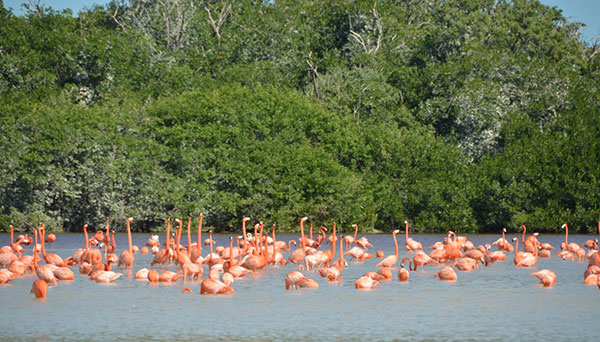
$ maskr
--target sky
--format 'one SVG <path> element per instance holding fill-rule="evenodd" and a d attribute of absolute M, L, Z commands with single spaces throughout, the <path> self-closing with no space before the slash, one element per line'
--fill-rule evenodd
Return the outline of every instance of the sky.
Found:
<path fill-rule="evenodd" d="M 591 42 L 594 39 L 600 36 L 600 0 L 540 0 L 541 3 L 550 6 L 556 6 L 563 10 L 563 15 L 571 22 L 581 22 L 587 25 L 582 32 L 582 39 L 587 42 Z M 97 0 L 44 0 L 45 4 L 55 9 L 60 9 L 71 8 L 75 15 L 84 8 L 89 7 L 95 4 L 105 4 L 109 1 Z M 24 13 L 21 9 L 21 4 L 28 2 L 23 0 L 4 0 L 4 6 L 13 8 L 13 12 L 18 15 Z"/>

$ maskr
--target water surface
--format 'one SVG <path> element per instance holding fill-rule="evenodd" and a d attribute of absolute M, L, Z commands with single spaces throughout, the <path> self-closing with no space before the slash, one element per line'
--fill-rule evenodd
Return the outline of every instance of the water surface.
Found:
<path fill-rule="evenodd" d="M 284 277 L 293 267 L 271 267 L 236 281 L 233 285 L 238 294 L 225 296 L 201 296 L 199 282 L 152 285 L 132 278 L 138 269 L 149 266 L 153 256 L 136 254 L 133 271 L 119 270 L 125 274 L 113 284 L 98 284 L 79 274 L 73 266 L 76 277 L 73 282 L 59 282 L 58 286 L 49 289 L 47 301 L 36 300 L 29 292 L 36 276 L 25 276 L 0 287 L 0 302 L 3 314 L 0 320 L 0 340 L 71 340 L 104 341 L 108 339 L 133 340 L 228 340 L 289 341 L 311 340 L 360 341 L 435 341 L 439 340 L 468 341 L 544 340 L 559 341 L 581 339 L 593 342 L 598 335 L 600 292 L 596 286 L 583 286 L 583 273 L 588 264 L 561 260 L 554 255 L 549 259 L 540 259 L 534 269 L 514 268 L 510 254 L 504 262 L 470 272 L 457 272 L 459 279 L 454 283 L 442 282 L 433 276 L 440 266 L 426 266 L 425 271 L 411 271 L 409 283 L 398 282 L 395 269 L 392 280 L 371 291 L 356 291 L 353 283 L 367 271 L 375 271 L 376 258 L 361 262 L 350 262 L 340 282 L 330 283 L 315 272 L 303 272 L 307 277 L 317 280 L 320 289 L 285 291 Z M 59 234 L 56 243 L 47 245 L 47 251 L 67 257 L 83 245 L 83 234 Z M 557 285 L 548 289 L 540 286 L 538 279 L 528 274 L 544 267 L 557 273 Z M 369 240 L 376 246 L 371 252 L 381 249 L 386 255 L 395 253 L 391 235 L 368 235 Z M 442 239 L 442 235 L 413 235 L 415 239 L 427 247 Z M 490 243 L 499 237 L 495 235 L 478 235 L 468 237 L 475 245 Z M 558 250 L 563 235 L 540 236 L 539 241 L 552 243 Z M 117 234 L 117 255 L 126 247 L 126 234 Z M 133 234 L 134 245 L 143 246 L 150 234 Z M 592 237 L 580 235 L 569 235 L 569 242 L 581 243 Z M 228 236 L 215 235 L 217 245 L 228 245 Z M 8 245 L 9 235 L 0 236 L 0 245 Z M 190 287 L 195 294 L 181 294 L 183 287 Z M 297 236 L 279 234 L 278 239 L 288 240 Z M 400 256 L 413 256 L 400 249 Z M 399 235 L 399 244 L 403 247 L 404 237 Z M 174 266 L 160 268 L 154 268 L 176 270 Z"/>

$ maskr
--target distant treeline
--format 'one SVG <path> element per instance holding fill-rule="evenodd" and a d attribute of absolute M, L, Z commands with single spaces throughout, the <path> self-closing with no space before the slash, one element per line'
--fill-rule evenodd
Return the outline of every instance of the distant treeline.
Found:
<path fill-rule="evenodd" d="M 515 232 L 522 223 L 535 232 L 558 232 L 565 221 L 574 233 L 597 232 L 600 209 L 600 45 L 579 41 L 580 24 L 567 21 L 559 9 L 542 5 L 536 0 L 271 1 L 225 0 L 116 1 L 75 14 L 32 5 L 19 17 L 0 2 L 0 231 L 6 231 L 10 223 L 23 232 L 44 221 L 49 230 L 80 231 L 83 224 L 102 228 L 108 215 L 116 229 L 123 230 L 125 217 L 133 216 L 134 231 L 164 231 L 167 217 L 192 218 L 196 228 L 199 213 L 204 214 L 204 227 L 222 231 L 240 230 L 243 216 L 277 225 L 280 231 L 298 231 L 300 218 L 307 215 L 314 226 L 337 224 L 340 231 L 351 231 L 355 222 L 362 231 L 402 229 L 408 219 L 414 232 L 499 232 L 503 226 Z"/>

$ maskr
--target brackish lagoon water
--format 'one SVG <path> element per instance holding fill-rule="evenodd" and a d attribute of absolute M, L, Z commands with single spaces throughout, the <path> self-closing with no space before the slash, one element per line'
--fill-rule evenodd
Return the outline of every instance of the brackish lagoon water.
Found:
<path fill-rule="evenodd" d="M 199 294 L 200 286 L 198 282 L 151 285 L 134 279 L 135 271 L 150 265 L 153 255 L 135 255 L 133 271 L 118 270 L 125 274 L 113 284 L 98 284 L 81 275 L 74 266 L 75 280 L 49 288 L 46 301 L 35 300 L 30 291 L 35 275 L 18 278 L 6 285 L 0 285 L 0 304 L 2 311 L 0 322 L 0 340 L 72 341 L 140 340 L 293 341 L 313 340 L 318 341 L 521 341 L 525 340 L 568 341 L 578 340 L 593 341 L 598 338 L 600 291 L 598 287 L 582 285 L 587 262 L 564 261 L 554 255 L 549 259 L 540 259 L 534 269 L 514 268 L 511 254 L 505 261 L 469 272 L 458 272 L 458 281 L 454 283 L 442 282 L 432 275 L 442 267 L 428 265 L 424 271 L 411 271 L 409 283 L 398 282 L 395 270 L 391 282 L 382 281 L 382 286 L 370 291 L 355 291 L 354 282 L 367 271 L 376 271 L 375 264 L 381 260 L 374 258 L 361 263 L 352 261 L 342 273 L 343 281 L 330 283 L 315 272 L 303 272 L 307 277 L 317 280 L 320 288 L 285 291 L 284 276 L 293 269 L 291 264 L 285 267 L 270 267 L 234 282 L 235 295 L 205 296 Z M 47 251 L 66 258 L 83 245 L 83 234 L 58 234 L 56 243 L 47 245 Z M 543 289 L 531 272 L 547 268 L 557 273 L 557 286 Z M 370 241 L 387 255 L 395 253 L 391 234 L 381 235 L 367 235 Z M 441 235 L 416 235 L 411 235 L 426 247 L 442 239 Z M 476 235 L 468 237 L 476 245 L 494 242 L 499 235 Z M 551 243 L 557 250 L 564 237 L 559 235 L 541 235 L 538 240 Z M 126 247 L 126 234 L 117 234 L 117 256 Z M 134 245 L 143 246 L 150 234 L 133 234 Z M 581 243 L 593 236 L 569 235 L 569 242 Z M 215 235 L 216 245 L 228 245 L 228 235 Z M 404 236 L 399 233 L 400 257 L 413 256 L 403 251 Z M 0 246 L 9 244 L 9 234 L 1 234 Z M 286 241 L 297 236 L 280 234 L 277 238 Z M 193 288 L 194 294 L 181 294 L 184 287 Z M 175 272 L 175 265 L 167 268 Z"/>

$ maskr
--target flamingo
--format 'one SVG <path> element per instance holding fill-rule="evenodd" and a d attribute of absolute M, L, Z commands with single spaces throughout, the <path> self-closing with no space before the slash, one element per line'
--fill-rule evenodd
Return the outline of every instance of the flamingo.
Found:
<path fill-rule="evenodd" d="M 542 270 L 529 274 L 538 277 L 541 283 L 544 287 L 550 287 L 556 284 L 556 275 L 553 271 L 546 269 L 542 269 Z"/>
<path fill-rule="evenodd" d="M 380 285 L 378 281 L 371 278 L 367 276 L 363 276 L 359 278 L 358 278 L 355 283 L 355 288 L 358 290 L 369 290 L 374 288 L 375 286 Z"/>
<path fill-rule="evenodd" d="M 292 252 L 285 263 L 286 266 L 288 264 L 287 263 L 291 262 L 296 265 L 297 265 L 305 259 L 305 255 L 304 230 L 304 222 L 309 219 L 307 218 L 309 217 L 303 217 L 300 221 L 300 227 L 301 237 L 300 242 L 301 246 L 293 251 Z"/>
<path fill-rule="evenodd" d="M 353 258 L 358 260 L 362 262 L 366 259 L 370 259 L 375 255 L 364 252 L 364 249 L 354 246 L 356 247 L 353 247 L 348 251 L 344 253 L 349 255 Z"/>
<path fill-rule="evenodd" d="M 363 248 L 373 247 L 374 246 L 370 243 L 369 242 L 367 238 L 363 236 L 357 240 L 355 239 L 354 243 L 358 245 Z M 359 227 L 355 228 L 358 229 L 358 228 Z M 357 226 L 356 224 L 355 226 Z"/>
<path fill-rule="evenodd" d="M 591 250 L 599 250 L 598 242 L 599 242 L 598 238 L 597 238 L 593 240 L 588 240 L 584 243 L 582 245 L 587 248 Z M 598 223 L 598 233 L 600 236 L 600 220 Z"/>
<path fill-rule="evenodd" d="M 200 214 L 199 217 L 198 227 L 197 234 L 197 240 L 196 244 L 192 247 L 190 258 L 191 260 L 195 262 L 202 254 L 202 246 L 201 242 L 202 236 L 201 237 L 202 231 L 203 214 Z"/>
<path fill-rule="evenodd" d="M 153 266 L 158 263 L 159 264 L 164 264 L 172 255 L 173 251 L 171 250 L 169 240 L 170 242 L 170 218 L 167 219 L 166 239 L 165 243 L 165 247 L 164 249 L 160 249 L 157 253 L 155 253 L 153 261 L 151 262 L 151 266 Z"/>
<path fill-rule="evenodd" d="M 44 242 L 45 234 L 45 225 L 42 221 L 41 226 L 41 231 L 42 235 L 41 239 L 42 247 L 42 254 L 47 264 L 52 264 L 61 267 L 65 267 L 67 266 L 64 262 L 62 258 L 56 254 L 48 253 L 46 253 L 45 246 L 45 240 Z"/>
<path fill-rule="evenodd" d="M 505 233 L 507 232 L 507 228 L 503 227 L 502 232 L 502 238 L 499 239 L 492 243 L 492 245 L 496 245 L 498 246 L 498 250 L 505 250 L 510 253 L 513 251 L 513 247 L 505 237 Z"/>
<path fill-rule="evenodd" d="M 348 235 L 344 237 L 345 244 L 345 248 L 348 249 L 348 248 L 351 244 L 355 242 L 357 236 L 358 230 L 358 225 L 356 224 L 352 224 L 352 228 L 353 226 L 355 229 L 355 231 L 354 236 Z"/>
<path fill-rule="evenodd" d="M 395 229 L 392 233 L 395 247 L 395 254 L 393 255 L 389 255 L 376 265 L 376 267 L 393 267 L 396 263 L 398 259 L 398 253 L 399 253 L 397 240 L 396 236 L 400 231 Z"/>
<path fill-rule="evenodd" d="M 413 258 L 413 270 L 416 270 L 418 266 L 421 266 L 424 271 L 424 266 L 430 264 L 439 264 L 439 262 L 426 254 L 422 251 L 418 251 Z"/>
<path fill-rule="evenodd" d="M 234 289 L 220 281 L 216 279 L 207 278 L 201 281 L 201 289 L 200 294 L 225 294 L 230 292 L 234 294 L 236 293 Z"/>
<path fill-rule="evenodd" d="M 561 229 L 565 229 L 565 240 L 564 245 L 562 242 L 561 245 L 561 249 L 564 250 L 568 250 L 572 252 L 574 252 L 581 248 L 579 246 L 579 245 L 575 243 L 568 243 L 568 227 L 567 223 L 564 223 L 561 227 Z"/>
<path fill-rule="evenodd" d="M 8 282 L 13 280 L 16 276 L 17 275 L 8 270 L 4 269 L 0 269 L 0 284 L 5 284 Z"/>
<path fill-rule="evenodd" d="M 9 225 L 11 233 L 10 240 L 10 246 L 13 252 L 17 253 L 19 258 L 21 257 L 21 253 L 25 253 L 25 249 L 19 244 L 24 240 L 20 239 L 15 243 L 13 243 L 14 235 L 14 227 L 11 225 Z"/>
<path fill-rule="evenodd" d="M 47 282 L 48 283 L 52 283 L 56 286 L 58 282 L 54 274 L 54 270 L 57 266 L 51 264 L 43 265 L 38 264 L 39 257 L 37 253 L 34 248 L 33 262 L 35 271 L 38 278 Z M 39 231 L 35 230 L 35 243 L 37 246 L 38 236 L 38 232 Z M 41 233 L 40 234 L 40 238 L 42 238 Z"/>
<path fill-rule="evenodd" d="M 173 282 L 182 277 L 182 274 L 177 273 L 167 270 L 166 270 L 159 275 L 159 282 L 166 282 L 168 283 Z"/>
<path fill-rule="evenodd" d="M 404 221 L 405 225 L 405 235 L 406 233 L 405 240 L 405 250 L 408 251 L 415 251 L 422 250 L 422 244 L 413 239 L 409 237 L 409 225 L 408 221 Z"/>
<path fill-rule="evenodd" d="M 401 263 L 401 267 L 398 274 L 398 280 L 401 281 L 408 281 L 410 276 L 409 271 L 404 268 L 404 263 L 407 261 L 409 261 L 409 269 L 411 269 L 412 261 L 410 257 L 406 257 L 402 259 Z"/>
<path fill-rule="evenodd" d="M 530 267 L 534 266 L 538 259 L 537 253 L 537 249 L 534 249 L 533 254 L 528 252 L 524 252 L 521 256 L 521 260 L 517 260 L 517 254 L 515 257 L 515 266 L 520 267 Z M 517 239 L 517 243 L 518 245 L 518 241 Z"/>
<path fill-rule="evenodd" d="M 118 265 L 119 268 L 122 265 L 128 268 L 133 266 L 134 259 L 131 234 L 130 223 L 133 219 L 133 217 L 129 217 L 126 221 L 127 230 L 128 236 L 128 250 L 123 250 L 119 258 Z"/>
<path fill-rule="evenodd" d="M 58 279 L 62 281 L 70 281 L 74 280 L 74 274 L 72 270 L 67 267 L 60 267 L 54 270 L 54 276 Z"/>
<path fill-rule="evenodd" d="M 151 284 L 157 283 L 159 280 L 159 275 L 158 271 L 152 269 L 150 270 L 149 270 L 147 275 L 148 279 Z"/>
<path fill-rule="evenodd" d="M 43 280 L 39 279 L 35 281 L 34 280 L 30 293 L 34 294 L 35 298 L 40 299 L 46 299 L 46 296 L 48 287 L 48 283 Z"/>
<path fill-rule="evenodd" d="M 489 252 L 484 255 L 485 266 L 488 266 L 488 264 L 493 263 L 497 261 L 505 261 L 506 257 L 506 254 L 502 251 L 500 250 L 492 252 Z"/>
<path fill-rule="evenodd" d="M 456 267 L 459 271 L 463 271 L 468 272 L 476 268 L 478 268 L 478 265 L 477 260 L 467 257 L 456 260 L 454 261 L 453 267 Z"/>
<path fill-rule="evenodd" d="M 122 276 L 122 274 L 111 271 L 99 271 L 99 272 L 95 277 L 95 279 L 91 279 L 99 283 L 111 283 L 117 279 Z"/>
<path fill-rule="evenodd" d="M 145 268 L 141 268 L 143 269 L 138 270 L 135 275 L 135 279 L 138 280 L 144 280 L 148 279 L 148 277 L 149 269 Z"/>
<path fill-rule="evenodd" d="M 56 235 L 54 233 L 50 233 L 46 236 L 45 237 L 45 242 L 50 243 L 54 243 L 56 240 Z"/>
<path fill-rule="evenodd" d="M 340 256 L 335 262 L 333 266 L 319 269 L 318 271 L 321 276 L 330 280 L 328 281 L 336 281 L 340 279 L 341 273 L 343 269 L 345 261 L 343 257 L 344 254 L 343 249 L 343 243 L 345 240 L 343 236 L 341 236 L 340 241 Z"/>
<path fill-rule="evenodd" d="M 453 282 L 457 280 L 457 275 L 453 268 L 446 266 L 441 271 L 434 274 L 434 276 L 438 276 L 440 280 Z"/>

